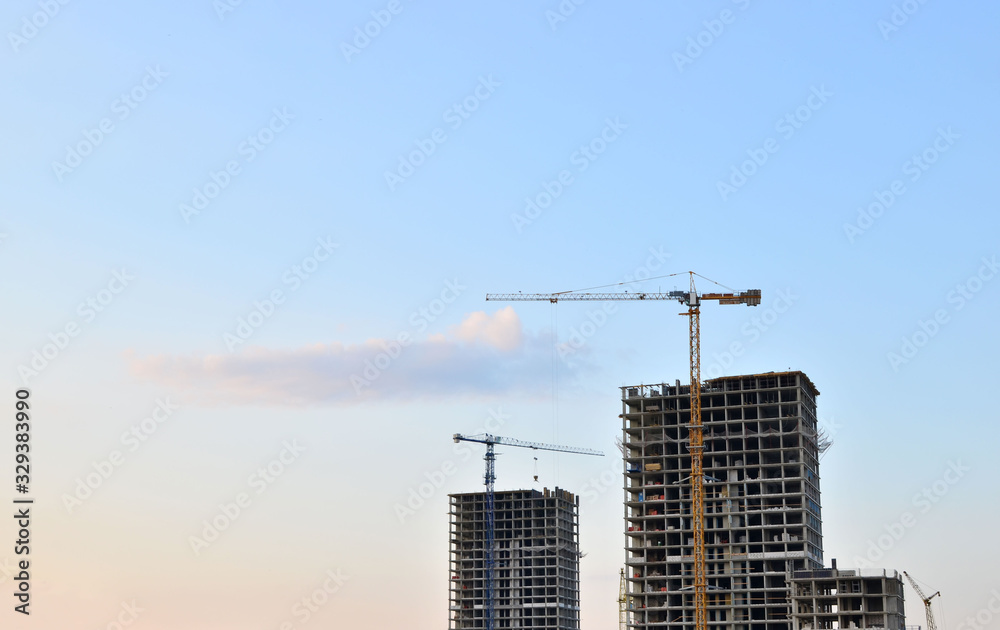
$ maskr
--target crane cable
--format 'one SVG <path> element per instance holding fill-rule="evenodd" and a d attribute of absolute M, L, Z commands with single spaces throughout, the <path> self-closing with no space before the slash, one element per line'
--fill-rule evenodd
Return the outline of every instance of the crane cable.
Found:
<path fill-rule="evenodd" d="M 559 444 L 558 434 L 558 414 L 559 392 L 558 363 L 557 358 L 559 338 L 558 319 L 558 302 L 551 303 L 550 318 L 550 325 L 552 333 L 551 355 L 552 377 L 552 421 L 553 443 Z M 554 458 L 554 471 L 555 483 L 558 484 L 559 475 L 558 464 L 558 454 Z"/>
<path fill-rule="evenodd" d="M 552 294 L 557 295 L 582 292 L 634 283 L 679 276 L 686 274 L 692 274 L 716 285 L 732 292 L 736 292 L 734 289 L 695 272 L 676 272 L 678 273 L 669 274 L 647 278 L 642 280 L 634 280 L 626 282 L 621 282 L 579 289 L 564 291 Z"/>

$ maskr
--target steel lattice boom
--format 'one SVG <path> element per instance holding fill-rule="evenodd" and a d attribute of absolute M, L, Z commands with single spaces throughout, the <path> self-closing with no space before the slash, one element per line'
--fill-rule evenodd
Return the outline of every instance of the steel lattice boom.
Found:
<path fill-rule="evenodd" d="M 707 620 L 705 549 L 704 542 L 703 433 L 701 416 L 700 339 L 700 305 L 703 300 L 712 300 L 722 304 L 744 304 L 755 307 L 761 303 L 761 291 L 756 289 L 735 293 L 697 293 L 695 285 L 695 272 L 688 272 L 690 279 L 690 291 L 648 292 L 605 292 L 601 293 L 567 292 L 546 294 L 532 293 L 487 294 L 486 301 L 547 301 L 554 304 L 563 301 L 677 301 L 688 307 L 687 313 L 680 313 L 689 317 L 690 384 L 691 415 L 689 429 L 689 449 L 691 456 L 691 497 L 694 545 L 694 584 L 695 630 L 706 630 Z"/>
<path fill-rule="evenodd" d="M 761 290 L 750 290 L 745 292 L 735 293 L 707 293 L 692 296 L 692 292 L 678 291 L 647 293 L 641 292 L 634 293 L 628 292 L 584 293 L 568 292 L 544 294 L 507 293 L 487 294 L 486 301 L 547 301 L 553 303 L 564 301 L 678 301 L 686 305 L 696 304 L 700 300 L 716 300 L 721 304 L 744 304 L 755 306 L 760 304 Z"/>
<path fill-rule="evenodd" d="M 603 452 L 597 450 L 523 441 L 499 436 L 495 436 L 488 434 L 478 434 L 469 436 L 460 434 L 454 434 L 453 438 L 455 442 L 465 441 L 468 442 L 475 442 L 489 445 L 494 444 L 534 449 L 535 450 L 543 450 L 581 454 L 603 456 Z"/>

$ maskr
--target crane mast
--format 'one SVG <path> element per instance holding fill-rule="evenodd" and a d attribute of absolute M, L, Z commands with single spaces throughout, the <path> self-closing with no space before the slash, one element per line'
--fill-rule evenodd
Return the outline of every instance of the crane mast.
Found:
<path fill-rule="evenodd" d="M 704 522 L 703 454 L 704 446 L 701 411 L 700 342 L 700 306 L 702 300 L 714 300 L 721 304 L 744 304 L 757 307 L 761 301 L 761 291 L 756 289 L 735 293 L 697 293 L 695 285 L 695 273 L 689 271 L 690 281 L 689 291 L 650 292 L 612 292 L 596 293 L 566 292 L 546 294 L 525 294 L 519 293 L 487 294 L 486 301 L 547 301 L 554 303 L 561 301 L 677 301 L 688 307 L 687 313 L 681 313 L 689 317 L 689 330 L 690 398 L 691 414 L 689 426 L 689 450 L 691 458 L 691 507 L 694 549 L 694 584 L 695 630 L 707 630 L 707 583 L 705 561 Z"/>
<path fill-rule="evenodd" d="M 619 605 L 619 630 L 628 630 L 628 610 L 627 587 L 627 583 L 625 575 L 625 570 L 621 568 L 620 575 L 620 582 L 618 603 Z"/>
<path fill-rule="evenodd" d="M 468 436 L 457 433 L 452 438 L 457 443 L 462 441 L 486 444 L 484 483 L 486 487 L 486 508 L 485 567 L 486 571 L 485 590 L 485 630 L 494 630 L 495 626 L 495 470 L 495 445 L 500 445 L 579 454 L 603 456 L 602 452 L 596 450 L 523 441 L 489 434 L 480 434 Z"/>
<path fill-rule="evenodd" d="M 696 299 L 693 274 L 691 280 L 691 295 L 688 312 L 689 322 L 690 386 L 691 414 L 689 432 L 689 450 L 691 457 L 692 522 L 694 543 L 695 630 L 705 630 L 707 626 L 707 580 L 706 576 L 704 538 L 703 434 L 701 416 L 700 340 L 700 305 Z"/>

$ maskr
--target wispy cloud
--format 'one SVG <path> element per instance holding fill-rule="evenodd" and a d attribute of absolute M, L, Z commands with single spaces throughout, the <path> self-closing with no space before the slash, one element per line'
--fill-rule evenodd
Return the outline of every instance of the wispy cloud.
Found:
<path fill-rule="evenodd" d="M 436 398 L 507 394 L 532 397 L 549 394 L 553 342 L 548 334 L 532 335 L 525 333 L 517 313 L 510 306 L 491 315 L 481 311 L 472 313 L 446 333 L 398 344 L 397 338 L 371 339 L 361 344 L 321 343 L 290 349 L 251 347 L 237 354 L 136 356 L 131 353 L 126 356 L 132 376 L 171 387 L 187 403 L 213 405 L 246 405 L 255 404 L 296 406 L 347 405 L 376 400 L 394 402 Z"/>

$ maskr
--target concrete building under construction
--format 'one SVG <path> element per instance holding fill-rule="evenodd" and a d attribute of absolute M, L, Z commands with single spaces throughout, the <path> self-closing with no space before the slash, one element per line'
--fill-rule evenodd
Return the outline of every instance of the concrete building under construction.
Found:
<path fill-rule="evenodd" d="M 705 382 L 701 391 L 704 438 L 704 527 L 707 586 L 707 625 L 710 630 L 791 630 L 789 580 L 796 572 L 823 570 L 823 552 L 818 461 L 822 447 L 817 429 L 816 400 L 819 392 L 804 372 L 784 372 L 717 378 Z M 695 624 L 693 535 L 690 480 L 691 460 L 687 446 L 690 417 L 689 385 L 671 384 L 628 386 L 622 388 L 626 572 L 630 628 L 693 629 Z"/>
<path fill-rule="evenodd" d="M 523 490 L 495 492 L 495 612 L 496 628 L 524 628 L 560 630 L 577 630 L 579 626 L 580 594 L 579 587 L 579 498 L 557 487 L 554 491 Z M 486 519 L 486 492 L 450 494 L 450 628 L 454 630 L 485 628 L 486 567 L 485 563 Z"/>
<path fill-rule="evenodd" d="M 794 572 L 789 583 L 790 593 L 792 630 L 870 629 L 904 630 L 905 623 L 903 586 L 902 577 L 898 572 L 871 572 L 855 570 L 831 569 Z"/>

